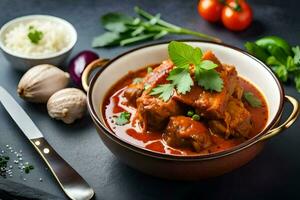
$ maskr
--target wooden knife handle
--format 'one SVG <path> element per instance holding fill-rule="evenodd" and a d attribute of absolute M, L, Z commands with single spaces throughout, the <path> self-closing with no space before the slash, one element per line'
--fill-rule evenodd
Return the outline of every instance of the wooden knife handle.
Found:
<path fill-rule="evenodd" d="M 32 139 L 30 140 L 33 145 L 42 157 L 63 190 L 68 197 L 75 200 L 85 200 L 90 199 L 94 196 L 94 191 L 82 177 L 62 158 L 50 145 L 45 138 L 41 137 L 41 138 Z"/>

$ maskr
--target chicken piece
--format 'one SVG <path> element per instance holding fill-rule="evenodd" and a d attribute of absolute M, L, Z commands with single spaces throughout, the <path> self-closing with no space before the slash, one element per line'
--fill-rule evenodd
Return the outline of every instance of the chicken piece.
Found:
<path fill-rule="evenodd" d="M 163 135 L 164 140 L 168 143 L 167 144 L 173 147 L 187 147 L 191 148 L 195 151 L 198 152 L 210 146 L 212 142 L 211 141 L 208 129 L 201 122 L 195 121 L 188 117 L 182 116 L 178 116 L 174 117 L 171 117 L 165 132 Z"/>
<path fill-rule="evenodd" d="M 152 88 L 159 84 L 165 83 L 167 76 L 173 67 L 174 66 L 171 60 L 167 60 L 165 61 L 164 61 L 150 73 L 147 74 L 142 82 L 138 83 L 133 83 L 128 86 L 124 91 L 124 96 L 127 100 L 129 105 L 136 107 L 136 102 L 137 98 L 141 96 L 143 92 L 146 85 L 150 88 L 151 87 Z"/>
<path fill-rule="evenodd" d="M 139 83 L 133 84 L 133 83 L 129 85 L 124 91 L 124 97 L 127 99 L 128 105 L 135 107 L 136 107 L 136 102 L 137 98 L 141 96 L 144 90 L 144 85 L 143 83 Z"/>
<path fill-rule="evenodd" d="M 235 90 L 237 83 L 237 73 L 234 67 L 226 65 L 222 65 L 210 50 L 203 55 L 203 59 L 208 59 L 219 65 L 216 68 L 224 82 L 223 88 L 221 92 L 217 92 L 207 91 L 198 85 L 194 85 L 191 90 L 191 91 L 183 95 L 177 93 L 174 95 L 174 99 L 186 104 L 195 108 L 197 113 L 207 118 L 212 119 L 220 119 L 224 118 L 224 114 L 228 101 L 229 97 L 232 95 Z"/>
<path fill-rule="evenodd" d="M 136 117 L 141 123 L 143 131 L 152 130 L 162 130 L 166 125 L 167 124 L 170 117 L 173 116 L 182 114 L 184 112 L 182 108 L 183 107 L 179 105 L 179 103 L 172 99 L 171 99 L 166 102 L 165 102 L 159 98 L 150 95 L 145 92 L 144 92 L 142 96 L 137 99 L 137 108 Z"/>
<path fill-rule="evenodd" d="M 209 121 L 209 128 L 215 133 L 222 134 L 227 138 L 231 136 L 236 137 L 243 137 L 247 138 L 252 128 L 251 118 L 251 114 L 250 113 L 244 106 L 244 105 L 241 100 L 231 97 L 228 103 L 226 110 L 225 115 L 223 120 L 213 120 Z"/>

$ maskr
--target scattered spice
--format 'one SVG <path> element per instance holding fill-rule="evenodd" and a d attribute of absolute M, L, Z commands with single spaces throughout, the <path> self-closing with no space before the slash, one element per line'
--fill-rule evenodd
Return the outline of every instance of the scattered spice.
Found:
<path fill-rule="evenodd" d="M 34 169 L 34 166 L 30 164 L 27 162 L 23 163 L 23 157 L 22 150 L 16 151 L 13 147 L 9 145 L 5 145 L 6 149 L 6 150 L 0 148 L 0 177 L 6 178 L 9 177 L 13 177 L 13 173 L 16 172 L 18 172 L 22 174 L 24 172 L 27 174 Z M 16 166 L 15 168 L 11 163 L 15 164 Z M 22 180 L 26 181 L 26 177 Z M 17 169 L 17 171 L 15 170 L 13 169 Z"/>

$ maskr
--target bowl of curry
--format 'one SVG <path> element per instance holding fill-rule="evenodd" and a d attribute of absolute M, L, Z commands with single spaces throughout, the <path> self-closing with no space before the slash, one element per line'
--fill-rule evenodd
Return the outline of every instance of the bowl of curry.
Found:
<path fill-rule="evenodd" d="M 114 155 L 128 165 L 145 173 L 162 178 L 182 180 L 196 180 L 221 175 L 240 167 L 250 161 L 262 150 L 266 140 L 291 126 L 299 114 L 298 102 L 295 98 L 284 95 L 284 91 L 279 81 L 267 66 L 254 57 L 239 49 L 223 44 L 201 41 L 186 40 L 188 41 L 174 41 L 146 46 L 131 50 L 111 60 L 98 60 L 90 64 L 83 73 L 84 88 L 88 90 L 88 108 L 101 138 L 104 143 Z M 278 124 L 285 101 L 293 104 L 293 109 L 288 119 L 284 123 Z M 88 87 L 87 79 L 90 73 L 94 68 L 101 68 L 93 77 Z"/>

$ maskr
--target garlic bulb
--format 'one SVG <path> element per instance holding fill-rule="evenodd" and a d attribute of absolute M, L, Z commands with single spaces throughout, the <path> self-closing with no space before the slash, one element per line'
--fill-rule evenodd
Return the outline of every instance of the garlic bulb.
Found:
<path fill-rule="evenodd" d="M 67 88 L 59 91 L 53 94 L 49 99 L 47 105 L 48 113 L 51 117 L 62 121 L 68 124 L 73 123 L 75 120 L 80 118 L 85 114 L 87 105 L 86 101 L 86 97 L 85 93 L 78 89 L 74 88 Z"/>
<path fill-rule="evenodd" d="M 56 67 L 52 65 L 46 64 L 42 64 L 34 67 L 28 70 L 23 76 L 20 81 L 18 85 L 17 91 L 20 97 L 27 101 L 38 103 L 46 103 L 47 101 L 53 93 L 66 87 L 69 81 L 69 74 Z"/>

